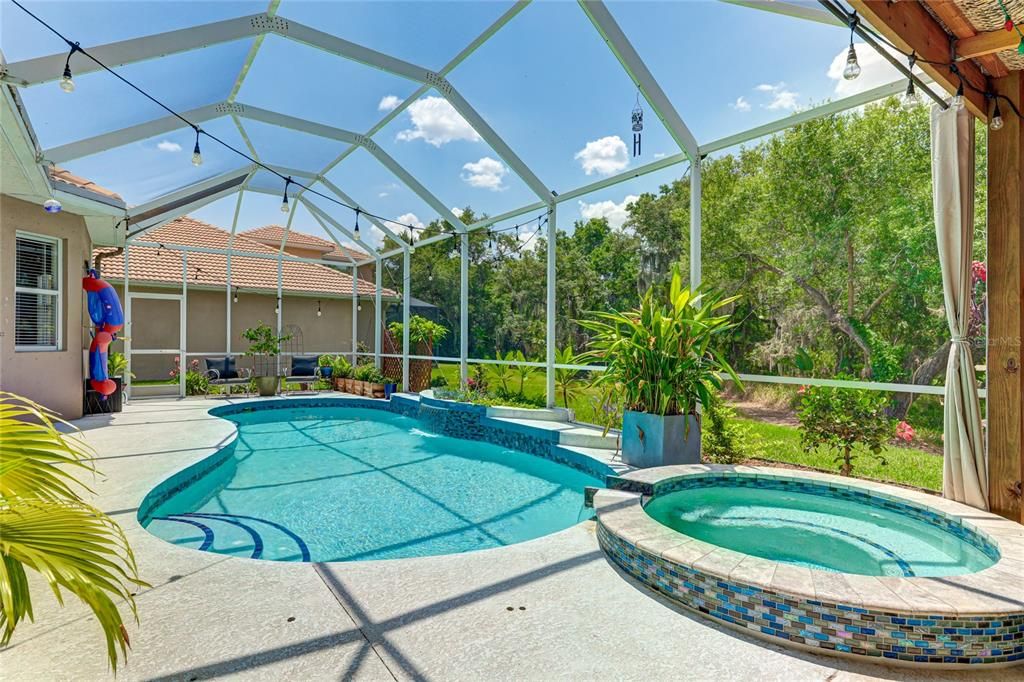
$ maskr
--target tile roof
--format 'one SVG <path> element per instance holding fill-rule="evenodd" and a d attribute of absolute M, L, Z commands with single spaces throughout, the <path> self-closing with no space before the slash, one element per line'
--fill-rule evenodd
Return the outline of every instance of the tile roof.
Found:
<path fill-rule="evenodd" d="M 182 265 L 180 252 L 171 251 L 172 245 L 227 249 L 230 237 L 229 232 L 185 215 L 147 233 L 144 241 L 160 243 L 168 248 L 131 245 L 129 253 L 130 280 L 140 282 L 181 283 Z M 352 276 L 341 271 L 321 264 L 283 260 L 282 265 L 283 290 L 287 292 L 313 293 L 333 297 L 350 297 L 352 292 Z M 232 285 L 242 290 L 258 290 L 277 291 L 277 260 L 234 255 L 232 259 Z M 188 282 L 190 286 L 226 287 L 226 254 L 188 252 Z M 238 233 L 232 247 L 238 251 L 276 255 L 277 250 Z M 117 256 L 102 260 L 102 275 L 114 282 L 124 278 L 124 258 Z M 375 292 L 374 283 L 359 279 L 358 295 L 371 297 Z M 398 298 L 396 293 L 386 288 L 381 293 L 386 298 Z M 110 253 L 112 249 L 96 249 L 93 254 Z"/>
<path fill-rule="evenodd" d="M 348 262 L 350 258 L 357 261 L 369 258 L 367 254 L 357 250 L 344 247 L 340 248 L 332 241 L 316 236 L 289 229 L 286 246 L 293 246 L 301 248 L 319 250 L 324 252 L 324 257 L 328 259 L 336 259 Z M 285 232 L 285 228 L 278 225 L 269 225 L 252 229 L 240 233 L 252 239 L 278 247 Z"/>
<path fill-rule="evenodd" d="M 49 169 L 49 175 L 52 180 L 70 185 L 77 188 L 82 189 L 95 194 L 99 196 L 115 200 L 123 203 L 123 199 L 119 194 L 98 185 L 92 181 L 80 177 L 65 169 L 52 165 Z"/>

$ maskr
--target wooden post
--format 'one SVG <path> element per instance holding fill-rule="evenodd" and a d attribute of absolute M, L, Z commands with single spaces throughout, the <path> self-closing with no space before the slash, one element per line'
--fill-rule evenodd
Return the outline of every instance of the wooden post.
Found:
<path fill-rule="evenodd" d="M 1022 314 L 1024 279 L 1021 257 L 1024 246 L 1024 126 L 1005 101 L 1001 101 L 1004 127 L 988 134 L 988 304 L 989 308 L 988 391 L 987 397 L 989 493 L 991 511 L 1024 524 L 1024 506 L 1021 499 L 1021 482 L 1024 476 L 1024 372 L 1021 368 L 1024 321 Z M 1024 110 L 1024 72 L 1016 71 L 993 82 L 995 91 L 1011 99 L 1018 109 Z"/>

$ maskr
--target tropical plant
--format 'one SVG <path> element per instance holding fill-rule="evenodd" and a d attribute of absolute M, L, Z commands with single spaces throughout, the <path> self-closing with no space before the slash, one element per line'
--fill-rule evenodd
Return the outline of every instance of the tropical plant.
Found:
<path fill-rule="evenodd" d="M 353 377 L 357 380 L 373 383 L 385 383 L 385 378 L 381 371 L 373 364 L 363 364 L 354 369 Z"/>
<path fill-rule="evenodd" d="M 76 596 L 87 605 L 101 625 L 106 640 L 108 660 L 115 671 L 120 658 L 126 657 L 130 641 L 116 600 L 124 602 L 138 623 L 133 591 L 148 585 L 139 578 L 135 559 L 123 531 L 112 518 L 85 502 L 79 491 L 92 492 L 80 481 L 77 473 L 95 473 L 93 450 L 82 440 L 59 429 L 73 427 L 48 409 L 25 398 L 0 391 L 0 573 L 0 645 L 7 646 L 22 619 L 34 620 L 31 589 L 26 568 L 39 574 L 54 592 L 59 604 L 64 605 L 62 589 Z"/>
<path fill-rule="evenodd" d="M 135 378 L 134 373 L 128 372 L 127 369 L 128 364 L 126 354 L 118 352 L 110 352 L 108 355 L 108 376 L 112 377 Z"/>
<path fill-rule="evenodd" d="M 513 351 L 509 351 L 503 359 L 501 353 L 496 353 L 497 359 L 501 361 L 488 365 L 488 375 L 493 382 L 497 384 L 498 389 L 507 394 L 510 393 L 509 384 L 517 372 L 510 363 L 515 360 L 515 355 Z"/>
<path fill-rule="evenodd" d="M 722 387 L 722 374 L 726 374 L 740 387 L 740 381 L 732 367 L 711 343 L 734 326 L 729 315 L 715 313 L 736 301 L 737 297 L 722 298 L 717 292 L 683 287 L 679 266 L 674 266 L 665 302 L 656 299 L 656 287 L 650 287 L 642 298 L 640 308 L 625 312 L 592 313 L 592 319 L 580 321 L 580 325 L 592 333 L 589 349 L 582 357 L 606 365 L 606 370 L 597 375 L 593 383 L 598 386 L 611 384 L 621 387 L 625 409 L 656 414 L 661 416 L 695 414 L 698 403 L 709 409 L 713 393 Z"/>
<path fill-rule="evenodd" d="M 331 367 L 331 374 L 332 378 L 350 378 L 352 375 L 352 367 L 349 361 L 342 355 L 339 354 L 335 355 L 325 355 L 320 357 L 318 361 L 320 366 L 324 366 Z"/>
<path fill-rule="evenodd" d="M 564 407 L 568 408 L 572 402 L 576 400 L 582 388 L 583 381 L 579 370 L 555 367 L 555 384 L 556 392 L 562 395 Z M 560 350 L 556 349 L 556 365 L 576 365 L 577 359 L 571 347 L 567 346 Z"/>
<path fill-rule="evenodd" d="M 537 369 L 536 367 L 524 364 L 513 365 L 514 372 L 519 376 L 519 393 L 524 394 L 526 380 L 534 374 Z M 514 359 L 519 363 L 523 363 L 527 362 L 527 358 L 521 350 L 515 351 Z"/>
<path fill-rule="evenodd" d="M 801 404 L 797 412 L 801 427 L 801 443 L 805 451 L 822 448 L 836 452 L 835 462 L 840 464 L 840 473 L 845 476 L 851 475 L 853 469 L 854 449 L 859 446 L 865 448 L 885 464 L 885 460 L 881 453 L 885 444 L 896 434 L 897 422 L 887 415 L 889 400 L 882 392 L 829 386 L 810 386 L 802 389 Z M 839 375 L 848 381 L 853 377 Z"/>
<path fill-rule="evenodd" d="M 432 349 L 435 342 L 439 342 L 446 338 L 449 330 L 445 326 L 418 315 L 412 315 L 409 320 L 410 333 L 409 338 L 410 345 L 415 346 L 423 343 Z M 394 321 L 387 327 L 397 343 L 401 345 L 404 334 L 404 325 L 399 321 Z"/>

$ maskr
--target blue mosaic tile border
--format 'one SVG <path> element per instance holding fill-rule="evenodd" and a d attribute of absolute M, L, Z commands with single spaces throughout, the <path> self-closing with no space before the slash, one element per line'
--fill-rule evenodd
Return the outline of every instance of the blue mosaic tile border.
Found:
<path fill-rule="evenodd" d="M 973 666 L 1014 663 L 1024 660 L 1024 613 L 1007 616 L 975 616 L 925 615 L 881 611 L 796 597 L 720 578 L 655 556 L 612 534 L 598 522 L 598 543 L 614 563 L 635 579 L 679 605 L 722 623 L 781 644 L 797 644 L 828 654 L 848 654 L 885 662 L 949 666 Z"/>
<path fill-rule="evenodd" d="M 742 473 L 707 473 L 670 478 L 653 484 L 635 481 L 619 477 L 610 477 L 608 483 L 609 487 L 652 497 L 688 490 L 710 487 L 733 487 L 766 489 L 809 494 L 859 503 L 888 510 L 936 527 L 973 546 L 995 562 L 1000 558 L 999 548 L 992 538 L 956 517 L 922 505 L 855 488 L 822 483 L 814 480 L 768 476 Z"/>

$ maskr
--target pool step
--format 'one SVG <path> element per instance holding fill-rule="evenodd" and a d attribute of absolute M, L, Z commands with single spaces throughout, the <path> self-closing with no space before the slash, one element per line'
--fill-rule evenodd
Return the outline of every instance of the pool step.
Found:
<path fill-rule="evenodd" d="M 158 535 L 176 544 L 200 550 L 247 558 L 304 561 L 310 561 L 310 552 L 304 541 L 290 530 L 276 523 L 252 516 L 210 512 L 192 512 L 167 515 L 153 518 L 151 523 L 158 524 Z"/>
<path fill-rule="evenodd" d="M 509 430 L 525 433 L 540 431 L 557 432 L 557 441 L 559 445 L 574 446 L 604 450 L 618 450 L 618 438 L 616 432 L 610 432 L 605 436 L 600 428 L 564 422 L 504 417 L 489 417 L 486 419 L 495 426 Z"/>
<path fill-rule="evenodd" d="M 486 409 L 488 417 L 566 423 L 570 421 L 571 412 L 565 408 L 523 408 L 503 406 L 491 406 Z"/>

